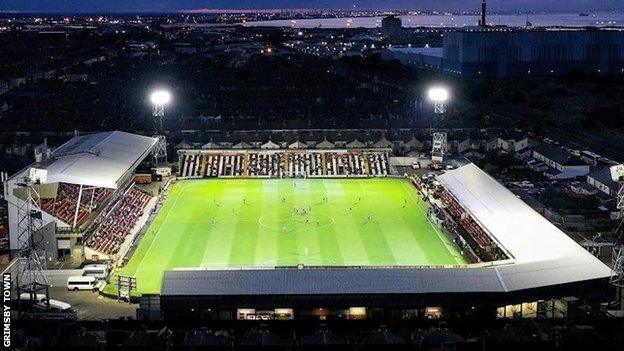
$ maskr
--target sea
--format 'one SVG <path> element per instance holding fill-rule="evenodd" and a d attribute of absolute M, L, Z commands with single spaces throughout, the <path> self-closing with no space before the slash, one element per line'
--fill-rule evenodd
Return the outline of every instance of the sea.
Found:
<path fill-rule="evenodd" d="M 624 28 L 624 13 L 593 13 L 589 14 L 569 13 L 565 14 L 543 14 L 489 15 L 487 21 L 491 25 L 504 25 L 514 27 L 525 26 L 529 22 L 534 26 L 550 27 L 554 26 L 575 27 L 597 27 L 614 26 Z M 381 27 L 382 17 L 353 17 L 349 18 L 332 18 L 285 20 L 277 20 L 246 22 L 244 26 L 255 27 L 280 27 L 303 28 L 372 28 Z M 475 26 L 479 19 L 477 15 L 408 15 L 400 16 L 404 27 L 458 27 Z"/>

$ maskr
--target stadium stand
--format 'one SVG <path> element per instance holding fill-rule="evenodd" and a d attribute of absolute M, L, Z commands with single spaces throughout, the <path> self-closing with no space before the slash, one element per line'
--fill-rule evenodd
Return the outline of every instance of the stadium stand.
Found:
<path fill-rule="evenodd" d="M 143 214 L 146 207 L 151 197 L 150 195 L 136 187 L 133 187 L 115 203 L 109 211 L 105 219 L 93 232 L 88 238 L 86 242 L 87 246 L 97 251 L 110 255 L 116 254 L 127 237 L 136 224 L 138 220 Z"/>
<path fill-rule="evenodd" d="M 73 224 L 77 204 L 79 195 L 79 185 L 66 183 L 59 183 L 56 196 L 55 198 L 40 199 L 40 205 L 42 210 L 54 216 L 68 224 Z M 112 193 L 112 189 L 102 188 L 97 188 L 93 187 L 84 190 L 80 202 L 76 224 L 78 227 L 85 223 L 89 217 L 92 211 L 105 201 L 108 196 Z"/>
<path fill-rule="evenodd" d="M 459 235 L 469 244 L 473 251 L 481 261 L 494 261 L 507 258 L 505 255 L 481 226 L 476 221 L 459 203 L 448 191 L 444 190 L 441 193 L 442 202 L 446 206 L 447 214 L 451 216 L 453 220 L 446 223 L 445 227 L 455 235 Z"/>
<path fill-rule="evenodd" d="M 312 177 L 346 177 L 353 176 L 357 177 L 384 176 L 388 174 L 388 152 L 376 150 L 336 150 L 332 151 L 308 150 L 252 151 L 254 150 L 236 152 L 215 150 L 201 152 L 180 150 L 180 176 L 185 178 L 202 177 L 283 177 L 303 176 Z"/>
<path fill-rule="evenodd" d="M 475 221 L 459 204 L 448 192 L 444 191 L 442 194 L 442 198 L 444 203 L 453 216 L 458 219 L 465 229 L 476 242 L 480 248 L 488 250 L 493 246 L 491 239 Z"/>
<path fill-rule="evenodd" d="M 412 178 L 414 184 L 419 191 L 423 194 L 423 198 L 431 205 L 431 212 L 441 220 L 441 224 L 451 235 L 461 247 L 469 250 L 465 253 L 479 261 L 486 262 L 507 259 L 506 255 L 500 248 L 487 232 L 447 189 L 436 182 L 423 182 L 419 177 Z"/>

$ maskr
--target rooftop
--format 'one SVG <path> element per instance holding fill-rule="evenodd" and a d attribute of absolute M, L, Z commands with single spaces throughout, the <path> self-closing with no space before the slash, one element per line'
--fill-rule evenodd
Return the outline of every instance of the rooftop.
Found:
<path fill-rule="evenodd" d="M 618 183 L 613 180 L 611 176 L 610 167 L 606 167 L 592 172 L 588 174 L 588 177 L 590 177 L 609 187 L 611 189 L 618 189 Z"/>
<path fill-rule="evenodd" d="M 561 165 L 566 166 L 587 166 L 587 163 L 583 161 L 580 157 L 572 154 L 560 147 L 554 146 L 546 143 L 542 143 L 536 147 L 534 151 L 547 158 Z"/>
<path fill-rule="evenodd" d="M 599 268 L 605 266 L 572 240 L 563 232 L 517 197 L 510 191 L 473 164 L 469 164 L 439 176 L 441 182 L 459 201 L 464 207 L 494 238 L 500 245 L 509 251 L 518 263 L 550 261 L 570 257 L 581 257 L 591 262 Z"/>
<path fill-rule="evenodd" d="M 389 48 L 388 50 L 401 53 L 408 54 L 419 54 L 428 56 L 439 57 L 443 57 L 443 47 L 408 47 L 406 48 Z"/>
<path fill-rule="evenodd" d="M 149 137 L 117 131 L 111 131 L 74 137 L 54 151 L 49 159 L 37 164 L 32 165 L 31 168 L 44 169 L 47 173 L 45 182 L 49 183 L 60 182 L 110 188 L 117 188 L 117 182 L 147 156 L 157 139 Z"/>

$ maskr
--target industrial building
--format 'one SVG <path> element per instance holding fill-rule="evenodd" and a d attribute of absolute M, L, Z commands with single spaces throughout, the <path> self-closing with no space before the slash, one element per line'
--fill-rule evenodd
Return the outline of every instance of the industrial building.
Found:
<path fill-rule="evenodd" d="M 528 29 L 501 27 L 468 27 L 460 30 L 444 33 L 443 48 L 388 48 L 381 54 L 384 60 L 398 60 L 405 64 L 464 77 L 494 77 L 499 78 L 510 77 L 560 75 L 576 71 L 599 74 L 610 73 L 624 73 L 624 29 L 558 29 L 544 28 Z"/>
<path fill-rule="evenodd" d="M 385 37 L 391 38 L 400 35 L 402 27 L 402 19 L 393 15 L 388 15 L 382 19 L 382 26 L 381 24 L 382 32 Z"/>

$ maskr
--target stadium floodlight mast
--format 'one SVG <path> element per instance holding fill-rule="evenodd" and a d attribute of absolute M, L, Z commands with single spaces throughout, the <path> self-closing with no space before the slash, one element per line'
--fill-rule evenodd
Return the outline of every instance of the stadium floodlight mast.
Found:
<path fill-rule="evenodd" d="M 449 98 L 449 92 L 446 88 L 438 86 L 430 88 L 428 92 L 428 98 L 434 102 L 434 112 L 437 114 L 441 114 L 445 113 L 446 109 L 446 105 L 445 105 Z"/>
<path fill-rule="evenodd" d="M 618 190 L 616 198 L 616 208 L 619 213 L 619 223 L 616 229 L 616 233 L 618 236 L 618 243 L 614 246 L 612 254 L 612 270 L 610 279 L 610 283 L 618 289 L 618 301 L 624 287 L 624 245 L 622 241 L 624 229 L 624 164 L 621 164 L 610 167 L 610 173 L 612 180 L 618 184 Z"/>
<path fill-rule="evenodd" d="M 158 140 L 152 152 L 154 160 L 154 164 L 157 166 L 163 162 L 167 163 L 167 156 L 166 141 L 163 128 L 163 121 L 165 114 L 165 106 L 171 102 L 171 95 L 168 90 L 161 89 L 153 91 L 150 96 L 150 100 L 153 106 L 152 115 L 156 119 L 157 131 L 155 136 Z"/>
<path fill-rule="evenodd" d="M 151 93 L 150 100 L 153 106 L 153 114 L 154 118 L 158 119 L 159 127 L 160 131 L 162 131 L 162 125 L 165 113 L 164 109 L 166 105 L 170 103 L 171 99 L 171 94 L 166 90 L 156 90 Z"/>

